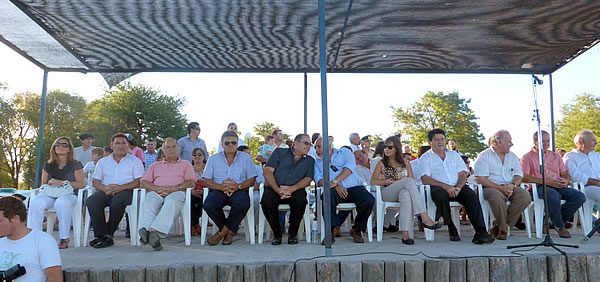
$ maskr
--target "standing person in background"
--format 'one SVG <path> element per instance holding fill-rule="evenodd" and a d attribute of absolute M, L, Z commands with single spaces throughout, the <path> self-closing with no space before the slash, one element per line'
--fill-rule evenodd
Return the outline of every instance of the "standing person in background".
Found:
<path fill-rule="evenodd" d="M 351 133 L 349 137 L 350 145 L 350 147 L 353 153 L 354 152 L 360 150 L 361 150 L 360 145 L 360 137 L 358 133 Z"/>
<path fill-rule="evenodd" d="M 374 153 L 373 152 L 371 149 L 372 141 L 370 137 L 372 137 L 370 135 L 366 135 L 361 138 L 360 145 L 362 151 L 366 154 L 369 159 L 372 158 Z"/>
<path fill-rule="evenodd" d="M 289 145 L 286 144 L 284 140 L 284 136 L 281 129 L 275 129 L 272 131 L 272 135 L 274 138 L 274 146 L 272 146 L 273 151 L 278 148 L 289 148 Z M 268 159 L 263 158 L 260 154 L 256 156 L 256 160 L 261 163 L 266 163 Z"/>
<path fill-rule="evenodd" d="M 126 135 L 128 143 L 128 147 L 130 151 L 130 155 L 131 154 L 136 157 L 137 157 L 144 165 L 145 159 L 144 153 L 142 149 L 135 145 L 134 136 L 128 133 L 124 135 Z"/>
<path fill-rule="evenodd" d="M 145 162 L 144 160 L 145 170 L 146 170 L 156 161 L 156 157 L 157 155 L 155 150 L 156 148 L 156 142 L 154 139 L 150 138 L 147 141 L 146 146 L 147 150 L 144 152 Z"/>
<path fill-rule="evenodd" d="M 79 138 L 81 142 L 81 146 L 75 148 L 74 151 L 75 159 L 79 161 L 84 165 L 91 161 L 91 150 L 96 147 L 93 147 L 92 145 L 94 138 L 92 134 L 86 133 L 84 133 L 79 136 Z"/>
<path fill-rule="evenodd" d="M 409 144 L 407 144 L 403 146 L 403 153 L 406 154 L 410 155 L 410 160 L 413 161 L 411 160 L 416 160 L 417 158 L 412 154 L 412 150 Z"/>
<path fill-rule="evenodd" d="M 238 128 L 236 124 L 237 123 L 229 123 L 227 127 L 227 131 L 231 131 L 234 132 L 239 135 Z M 238 137 L 238 146 L 244 146 L 246 145 L 244 141 L 241 137 Z M 216 152 L 221 152 L 223 151 L 223 147 L 220 141 L 218 145 L 218 151 Z"/>
<path fill-rule="evenodd" d="M 450 138 L 448 141 L 448 148 L 453 151 L 455 151 L 461 155 L 462 157 L 463 153 L 458 150 L 457 145 L 458 147 L 456 140 L 454 138 Z M 492 146 L 490 145 L 492 144 L 488 144 L 488 147 Z"/>
<path fill-rule="evenodd" d="M 204 154 L 208 159 L 208 153 L 207 148 L 204 141 L 199 137 L 201 130 L 198 122 L 192 122 L 187 125 L 187 129 L 188 135 L 181 138 L 177 141 L 179 149 L 179 156 L 181 159 L 189 161 L 191 164 L 192 160 L 192 153 L 193 149 L 197 148 L 201 148 L 203 150 Z"/>
<path fill-rule="evenodd" d="M 315 150 L 314 145 L 316 140 L 322 136 L 318 133 L 313 133 L 311 137 L 311 147 L 308 154 L 310 156 L 314 158 L 312 159 L 318 160 L 318 157 Z"/>

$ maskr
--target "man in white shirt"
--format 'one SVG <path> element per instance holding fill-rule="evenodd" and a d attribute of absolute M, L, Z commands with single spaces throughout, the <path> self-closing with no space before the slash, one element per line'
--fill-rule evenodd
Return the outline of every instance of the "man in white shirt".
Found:
<path fill-rule="evenodd" d="M 487 233 L 480 204 L 477 196 L 473 190 L 466 186 L 467 173 L 467 169 L 461 157 L 457 152 L 446 149 L 446 139 L 445 132 L 440 129 L 435 129 L 428 132 L 428 138 L 431 148 L 419 158 L 419 166 L 418 170 L 422 183 L 426 185 L 430 185 L 432 199 L 437 207 L 437 211 L 436 219 L 441 215 L 444 219 L 444 223 L 447 224 L 451 241 L 461 241 L 456 228 L 451 218 L 449 201 L 456 201 L 463 205 L 476 232 L 472 240 L 473 243 L 478 244 L 491 243 L 495 240 L 493 236 Z"/>
<path fill-rule="evenodd" d="M 350 147 L 353 153 L 354 152 L 360 150 L 361 150 L 360 143 L 360 137 L 358 133 L 351 133 L 349 137 L 350 145 Z"/>
<path fill-rule="evenodd" d="M 582 182 L 587 187 L 585 188 L 586 196 L 595 201 L 600 201 L 600 154 L 594 151 L 597 144 L 596 138 L 592 131 L 587 130 L 583 130 L 576 134 L 574 141 L 576 148 L 566 154 L 563 158 L 564 161 L 571 177 L 574 182 Z"/>
<path fill-rule="evenodd" d="M 474 165 L 475 175 L 477 183 L 482 184 L 484 188 L 483 192 L 485 200 L 488 201 L 493 214 L 496 219 L 496 223 L 491 233 L 496 237 L 496 239 L 503 240 L 507 240 L 507 232 L 510 227 L 515 225 L 524 209 L 531 203 L 531 197 L 528 192 L 519 187 L 523 177 L 519 159 L 514 153 L 510 152 L 510 147 L 513 145 L 511 136 L 509 132 L 501 129 L 492 136 L 491 147 L 480 153 L 478 158 Z M 506 201 L 511 201 L 510 206 L 507 206 Z"/>
<path fill-rule="evenodd" d="M 74 148 L 75 159 L 79 161 L 84 165 L 91 161 L 91 152 L 94 147 L 92 146 L 93 140 L 93 135 L 88 133 L 84 133 L 79 136 L 79 138 L 81 142 L 81 146 Z"/>
<path fill-rule="evenodd" d="M 10 196 L 0 197 L 0 271 L 4 271 L 18 265 L 25 267 L 26 273 L 22 276 L 18 277 L 15 281 L 63 281 L 61 263 L 61 259 L 58 247 L 53 237 L 41 231 L 31 229 L 26 227 L 27 211 L 25 205 L 20 199 Z"/>
<path fill-rule="evenodd" d="M 239 134 L 237 128 L 238 130 L 237 125 L 236 123 L 229 123 L 227 127 L 227 131 L 231 131 L 237 133 L 235 134 Z M 241 137 L 238 137 L 238 146 L 246 146 L 245 142 L 244 141 Z M 217 153 L 223 152 L 224 149 L 221 143 L 219 141 Z"/>
<path fill-rule="evenodd" d="M 96 248 L 103 248 L 111 246 L 114 244 L 112 237 L 119 224 L 125 211 L 126 206 L 131 204 L 132 199 L 133 189 L 140 187 L 140 179 L 144 173 L 144 168 L 140 159 L 132 155 L 128 154 L 128 144 L 127 137 L 122 133 L 116 133 L 111 138 L 113 153 L 108 156 L 103 158 L 98 162 L 93 176 L 93 186 L 97 191 L 87 199 L 87 204 L 96 239 L 90 241 L 90 245 Z M 104 210 L 108 205 L 110 208 L 109 219 L 106 223 Z"/>

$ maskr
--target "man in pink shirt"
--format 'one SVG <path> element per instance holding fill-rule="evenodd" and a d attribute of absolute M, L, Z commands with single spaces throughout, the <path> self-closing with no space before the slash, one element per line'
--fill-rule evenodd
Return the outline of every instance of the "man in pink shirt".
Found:
<path fill-rule="evenodd" d="M 165 155 L 165 160 L 153 163 L 145 173 L 141 180 L 141 186 L 149 191 L 145 199 L 143 209 L 140 213 L 140 242 L 145 245 L 149 243 L 157 252 L 163 249 L 159 239 L 166 237 L 177 214 L 183 206 L 185 201 L 185 188 L 195 187 L 195 182 L 197 178 L 194 170 L 192 166 L 188 161 L 179 159 L 179 151 L 177 142 L 172 138 L 169 137 L 164 140 L 163 147 L 163 151 Z"/>
<path fill-rule="evenodd" d="M 575 189 L 569 188 L 568 185 L 571 179 L 561 157 L 558 153 L 548 150 L 550 142 L 550 136 L 546 131 L 542 131 L 542 142 L 544 158 L 545 181 L 548 188 L 547 192 L 548 204 L 548 208 L 550 215 L 550 219 L 557 229 L 560 237 L 565 238 L 571 238 L 571 234 L 567 231 L 565 222 L 574 215 L 578 208 L 582 206 L 586 199 L 585 195 Z M 528 183 L 535 183 L 538 187 L 538 191 L 539 197 L 543 198 L 543 190 L 539 163 L 538 142 L 538 132 L 534 133 L 534 147 L 521 158 L 521 167 L 524 174 L 523 178 L 523 182 Z M 561 206 L 561 200 L 565 200 L 567 202 Z"/>

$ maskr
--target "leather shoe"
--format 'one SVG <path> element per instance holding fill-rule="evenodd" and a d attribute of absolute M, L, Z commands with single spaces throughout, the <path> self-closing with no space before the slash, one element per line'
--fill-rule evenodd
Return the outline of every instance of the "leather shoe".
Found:
<path fill-rule="evenodd" d="M 233 232 L 229 231 L 225 236 L 222 242 L 222 245 L 231 245 L 232 243 Z"/>
<path fill-rule="evenodd" d="M 488 244 L 494 242 L 495 240 L 494 236 L 493 236 L 484 230 L 480 231 L 477 231 L 472 240 L 472 243 L 477 244 Z"/>
<path fill-rule="evenodd" d="M 521 230 L 525 230 L 526 228 L 526 224 L 522 222 L 518 222 L 520 223 L 516 223 L 515 226 L 517 229 Z"/>
<path fill-rule="evenodd" d="M 152 246 L 155 251 L 159 251 L 163 249 L 163 248 L 160 242 L 160 238 L 157 232 L 155 231 L 150 231 L 148 239 L 148 243 Z"/>
<path fill-rule="evenodd" d="M 408 239 L 402 239 L 402 243 L 408 245 L 414 245 L 414 240 L 410 238 Z"/>
<path fill-rule="evenodd" d="M 434 223 L 433 225 L 429 226 L 423 223 L 423 227 L 431 230 L 435 230 L 441 228 L 442 225 L 439 223 Z"/>
<path fill-rule="evenodd" d="M 89 245 L 93 247 L 97 244 L 102 240 L 102 237 L 96 237 L 96 238 L 90 241 L 89 244 Z"/>
<path fill-rule="evenodd" d="M 572 237 L 568 230 L 565 228 L 560 228 L 557 230 L 559 237 L 564 238 L 570 238 Z"/>
<path fill-rule="evenodd" d="M 290 245 L 294 245 L 298 244 L 298 240 L 297 236 L 289 236 L 288 239 L 288 244 Z"/>
<path fill-rule="evenodd" d="M 332 236 L 335 237 L 341 237 L 341 232 L 340 227 L 333 227 L 332 232 Z"/>
<path fill-rule="evenodd" d="M 207 240 L 208 244 L 212 246 L 216 245 L 223 239 L 223 235 L 222 237 L 221 232 L 218 232 L 214 234 L 209 238 Z"/>
<path fill-rule="evenodd" d="M 98 242 L 98 243 L 93 246 L 95 248 L 104 248 L 109 247 L 115 244 L 113 240 L 110 236 L 106 235 Z"/>
<path fill-rule="evenodd" d="M 399 231 L 399 227 L 398 227 L 394 225 L 390 224 L 386 229 L 385 225 L 383 228 L 384 231 L 389 232 L 395 232 Z"/>
<path fill-rule="evenodd" d="M 271 242 L 272 245 L 281 245 L 282 243 L 282 236 L 281 234 L 279 235 L 275 235 Z"/>
<path fill-rule="evenodd" d="M 497 224 L 496 227 L 495 225 L 491 231 L 491 234 L 495 237 L 497 237 L 499 233 L 500 229 L 499 231 L 499 227 Z"/>
<path fill-rule="evenodd" d="M 146 228 L 141 228 L 139 231 L 140 238 L 139 240 L 142 245 L 146 245 L 148 243 L 149 237 L 149 233 Z"/>
<path fill-rule="evenodd" d="M 507 240 L 507 232 L 505 231 L 499 231 L 497 235 L 494 237 L 498 240 Z"/>
<path fill-rule="evenodd" d="M 453 228 L 454 229 L 449 229 L 449 235 L 450 241 L 461 241 L 461 239 L 459 235 L 457 230 Z"/>
<path fill-rule="evenodd" d="M 359 230 L 354 228 L 350 230 L 350 236 L 353 238 L 353 242 L 356 243 L 364 243 L 364 239 L 362 237 L 362 232 Z"/>

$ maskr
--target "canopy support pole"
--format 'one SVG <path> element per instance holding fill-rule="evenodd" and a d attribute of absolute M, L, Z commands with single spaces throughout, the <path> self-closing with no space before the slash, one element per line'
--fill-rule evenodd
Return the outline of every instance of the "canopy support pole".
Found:
<path fill-rule="evenodd" d="M 555 140 L 555 134 L 554 115 L 553 95 L 553 85 L 552 74 L 549 74 L 550 92 L 550 105 L 551 125 L 551 133 L 552 147 L 552 151 L 556 151 Z"/>
<path fill-rule="evenodd" d="M 43 83 L 41 99 L 40 111 L 39 124 L 38 137 L 38 141 L 36 157 L 35 177 L 34 184 L 34 188 L 39 188 L 40 184 L 40 180 L 42 160 L 43 140 L 44 129 L 46 109 L 47 89 L 48 71 L 44 69 L 43 78 Z"/>
<path fill-rule="evenodd" d="M 304 76 L 304 134 L 307 134 L 308 130 L 307 132 L 307 74 L 305 71 Z"/>

